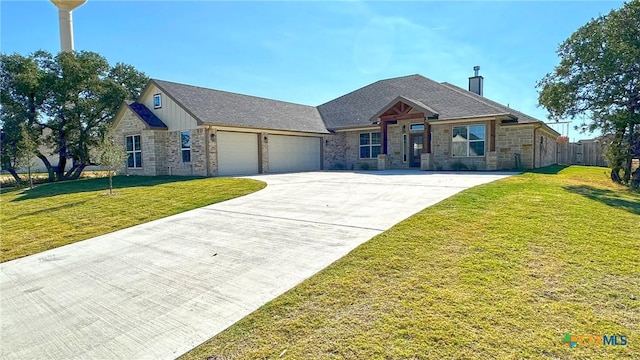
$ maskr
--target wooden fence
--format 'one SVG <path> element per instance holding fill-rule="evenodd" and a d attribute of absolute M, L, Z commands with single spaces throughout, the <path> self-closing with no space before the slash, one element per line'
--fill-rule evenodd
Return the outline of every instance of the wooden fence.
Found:
<path fill-rule="evenodd" d="M 579 142 L 575 143 L 561 142 L 557 142 L 557 158 L 558 164 L 567 165 L 574 165 L 601 166 L 606 167 L 607 163 L 604 157 L 604 150 L 602 146 L 599 142 Z"/>

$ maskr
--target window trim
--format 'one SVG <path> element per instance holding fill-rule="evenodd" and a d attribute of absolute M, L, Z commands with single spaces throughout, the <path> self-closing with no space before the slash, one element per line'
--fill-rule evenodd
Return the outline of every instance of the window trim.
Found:
<path fill-rule="evenodd" d="M 154 109 L 157 109 L 162 108 L 162 98 L 160 93 L 158 93 L 153 95 L 153 105 Z M 156 99 L 158 100 L 156 106 Z"/>
<path fill-rule="evenodd" d="M 183 163 L 190 163 L 192 162 L 191 155 L 191 137 L 190 130 L 182 130 L 184 131 L 180 131 L 180 142 L 181 148 L 180 146 L 181 159 Z M 188 147 L 184 147 L 184 145 L 182 141 L 183 134 L 187 133 L 189 137 L 189 145 Z M 185 162 L 185 155 L 184 155 L 187 150 L 189 155 L 188 156 L 189 160 Z"/>
<path fill-rule="evenodd" d="M 377 159 L 377 157 L 372 157 L 374 146 L 379 148 L 378 154 L 381 154 L 382 146 L 382 135 L 380 131 L 374 131 L 372 132 L 364 132 L 358 134 L 358 143 L 359 145 L 358 150 L 359 154 L 359 159 Z M 361 136 L 366 134 L 369 136 L 368 144 L 360 144 L 360 140 Z M 369 157 L 361 157 L 362 153 L 361 149 L 364 147 L 369 147 Z M 379 134 L 380 143 L 373 144 L 373 134 Z"/>
<path fill-rule="evenodd" d="M 130 135 L 125 135 L 125 151 L 127 155 L 127 169 L 135 169 L 137 170 L 142 169 L 142 151 L 141 138 L 141 134 L 134 134 Z M 127 138 L 132 138 L 132 151 L 127 150 Z M 132 154 L 133 158 L 134 166 L 132 167 L 129 166 L 129 155 Z M 136 164 L 136 153 L 140 153 L 140 164 Z M 136 141 L 134 140 L 138 137 L 139 150 L 136 150 Z"/>
<path fill-rule="evenodd" d="M 452 125 L 451 130 L 451 156 L 459 158 L 465 157 L 476 158 L 486 157 L 486 147 L 487 133 L 486 135 L 487 127 L 484 123 L 477 124 L 461 125 Z M 454 141 L 453 140 L 454 128 L 466 127 L 467 135 L 467 139 L 464 141 L 455 141 L 462 144 L 462 142 L 466 143 L 466 155 L 455 155 L 453 148 Z M 470 127 L 474 126 L 482 126 L 484 129 L 484 136 L 482 140 L 470 140 Z M 470 155 L 470 144 L 473 142 L 483 142 L 483 155 Z"/>

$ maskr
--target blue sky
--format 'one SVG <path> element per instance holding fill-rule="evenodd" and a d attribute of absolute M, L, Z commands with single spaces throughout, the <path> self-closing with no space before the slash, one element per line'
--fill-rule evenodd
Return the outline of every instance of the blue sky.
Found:
<path fill-rule="evenodd" d="M 310 1 L 261 2 L 233 1 L 89 1 L 73 12 L 75 49 L 94 51 L 103 55 L 113 64 L 120 62 L 128 63 L 155 78 L 310 105 L 318 105 L 380 79 L 419 73 L 436 81 L 446 81 L 465 88 L 474 65 L 481 65 L 480 74 L 485 77 L 484 96 L 544 120 L 547 112 L 537 106 L 536 83 L 558 63 L 556 47 L 590 19 L 622 6 L 623 1 L 507 1 L 485 2 L 438 1 L 384 2 L 340 1 L 334 2 Z M 56 53 L 60 49 L 57 9 L 48 1 L 16 1 L 0 0 L 0 52 L 25 54 L 41 49 Z M 571 130 L 571 140 L 591 137 Z"/>

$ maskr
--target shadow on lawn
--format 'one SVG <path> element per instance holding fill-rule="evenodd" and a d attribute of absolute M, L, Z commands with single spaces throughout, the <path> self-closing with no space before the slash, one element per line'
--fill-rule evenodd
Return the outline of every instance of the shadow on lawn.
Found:
<path fill-rule="evenodd" d="M 67 204 L 46 208 L 39 210 L 31 212 L 23 213 L 13 216 L 8 216 L 5 220 L 13 220 L 21 218 L 28 216 L 41 215 L 39 214 L 49 213 L 52 211 L 54 211 L 71 208 L 81 205 L 87 202 L 89 200 L 82 200 L 84 201 L 79 201 Z"/>
<path fill-rule="evenodd" d="M 104 178 L 84 179 L 69 181 L 50 183 L 40 185 L 30 190 L 26 190 L 12 201 L 21 201 L 67 194 L 98 191 L 103 190 L 108 193 L 108 185 L 109 181 L 106 177 Z M 187 181 L 204 178 L 202 177 L 160 176 L 117 176 L 113 178 L 113 188 L 115 192 L 118 189 L 133 187 L 143 187 L 154 186 L 162 184 Z"/>
<path fill-rule="evenodd" d="M 623 197 L 617 192 L 610 190 L 598 188 L 586 185 L 576 185 L 572 186 L 565 186 L 564 189 L 570 192 L 581 195 L 592 200 L 598 201 L 607 205 L 625 210 L 634 214 L 640 215 L 640 201 L 634 201 Z"/>
<path fill-rule="evenodd" d="M 569 167 L 570 166 L 564 165 L 552 165 L 544 167 L 535 169 L 533 169 L 526 172 L 541 174 L 557 174 L 563 170 Z"/>

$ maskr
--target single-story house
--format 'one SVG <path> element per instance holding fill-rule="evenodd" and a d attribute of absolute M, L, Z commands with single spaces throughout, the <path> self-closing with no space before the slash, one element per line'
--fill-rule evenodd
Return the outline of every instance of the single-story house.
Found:
<path fill-rule="evenodd" d="M 464 168 L 482 170 L 492 170 L 541 167 L 556 163 L 556 140 L 561 135 L 539 120 L 482 96 L 483 77 L 477 75 L 469 79 L 469 91 L 448 83 L 440 83 L 417 74 L 378 81 L 316 107 L 152 79 L 135 102 L 125 102 L 115 117 L 116 138 L 125 148 L 128 155 L 125 172 L 133 175 L 192 175 L 215 176 L 339 169 L 390 169 L 419 168 L 423 170 L 447 170 Z"/>

